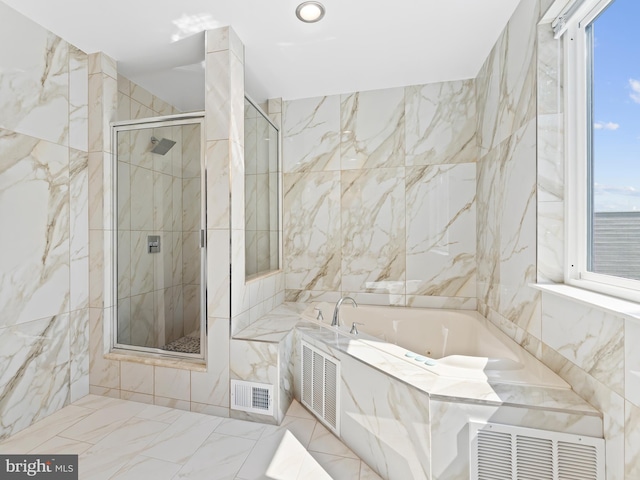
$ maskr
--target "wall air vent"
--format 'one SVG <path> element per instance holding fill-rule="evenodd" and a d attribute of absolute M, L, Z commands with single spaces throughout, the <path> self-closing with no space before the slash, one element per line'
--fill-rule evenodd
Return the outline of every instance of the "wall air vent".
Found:
<path fill-rule="evenodd" d="M 604 439 L 542 430 L 497 424 L 469 423 L 470 451 L 470 480 L 604 480 Z"/>
<path fill-rule="evenodd" d="M 266 415 L 273 415 L 273 385 L 242 381 L 231 379 L 231 409 Z"/>
<path fill-rule="evenodd" d="M 325 425 L 338 436 L 340 432 L 339 425 L 339 400 L 340 364 L 338 360 L 302 341 L 302 371 L 301 380 L 302 404 L 309 408 L 318 418 Z"/>

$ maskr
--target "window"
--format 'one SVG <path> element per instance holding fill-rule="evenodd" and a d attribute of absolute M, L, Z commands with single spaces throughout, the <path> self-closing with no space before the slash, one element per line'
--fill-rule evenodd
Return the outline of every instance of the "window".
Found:
<path fill-rule="evenodd" d="M 567 257 L 566 282 L 633 300 L 640 300 L 640 61 L 640 30 L 637 25 L 640 9 L 639 0 L 576 0 L 565 15 L 555 22 L 556 30 L 564 30 L 566 61 L 565 91 L 566 95 L 567 211 Z"/>

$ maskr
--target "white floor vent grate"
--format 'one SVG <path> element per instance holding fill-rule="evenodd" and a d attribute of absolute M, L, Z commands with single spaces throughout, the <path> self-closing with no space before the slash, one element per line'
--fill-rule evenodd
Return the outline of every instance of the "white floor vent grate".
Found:
<path fill-rule="evenodd" d="M 604 439 L 512 426 L 495 424 L 469 423 L 471 480 L 604 480 Z"/>
<path fill-rule="evenodd" d="M 302 342 L 302 377 L 301 381 L 302 403 L 306 406 L 329 428 L 339 436 L 339 398 L 340 364 L 338 360 L 329 356 L 305 342 Z"/>
<path fill-rule="evenodd" d="M 242 381 L 231 379 L 231 409 L 267 415 L 273 415 L 273 385 Z"/>

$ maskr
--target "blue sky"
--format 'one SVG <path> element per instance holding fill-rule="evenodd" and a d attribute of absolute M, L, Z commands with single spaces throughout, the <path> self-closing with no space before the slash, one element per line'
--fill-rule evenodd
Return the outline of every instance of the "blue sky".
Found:
<path fill-rule="evenodd" d="M 594 21 L 594 141 L 595 159 L 594 174 L 596 211 L 623 211 L 640 210 L 640 0 L 616 0 Z"/>

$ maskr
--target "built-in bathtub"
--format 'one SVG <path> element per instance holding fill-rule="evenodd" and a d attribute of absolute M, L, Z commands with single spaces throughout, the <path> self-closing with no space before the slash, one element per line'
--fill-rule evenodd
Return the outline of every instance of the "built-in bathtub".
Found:
<path fill-rule="evenodd" d="M 515 384 L 559 388 L 571 388 L 566 382 L 523 349 L 479 313 L 471 311 L 374 306 L 364 305 L 354 308 L 346 302 L 340 309 L 339 317 L 342 325 L 338 328 L 329 327 L 365 344 L 400 358 L 440 376 L 485 381 L 489 383 Z M 302 315 L 305 319 L 317 321 L 318 311 L 322 312 L 325 326 L 329 326 L 336 305 L 327 303 L 318 303 L 309 306 Z M 355 322 L 358 334 L 350 333 Z"/>
<path fill-rule="evenodd" d="M 231 377 L 235 379 L 275 385 L 278 389 L 276 424 L 284 416 L 292 397 L 302 401 L 302 355 L 305 344 L 340 365 L 336 388 L 327 390 L 336 394 L 339 425 L 335 432 L 345 444 L 383 478 L 390 480 L 465 480 L 469 478 L 470 458 L 470 422 L 476 424 L 489 423 L 602 438 L 603 429 L 602 415 L 521 348 L 475 312 L 360 306 L 357 310 L 345 303 L 340 312 L 343 325 L 339 330 L 329 326 L 335 304 L 307 304 L 285 303 L 233 336 L 230 349 Z M 437 363 L 431 367 L 405 356 L 407 352 L 431 356 Z M 348 334 L 354 321 L 365 323 L 359 335 Z M 233 417 L 265 421 L 254 414 L 237 416 Z M 323 312 L 324 322 L 316 321 L 317 307 Z M 378 319 L 387 330 L 375 330 Z M 419 328 L 409 325 L 414 314 Z M 406 330 L 408 343 L 398 340 Z M 442 327 L 448 330 L 445 345 Z"/>

